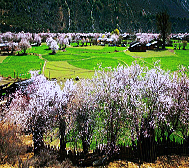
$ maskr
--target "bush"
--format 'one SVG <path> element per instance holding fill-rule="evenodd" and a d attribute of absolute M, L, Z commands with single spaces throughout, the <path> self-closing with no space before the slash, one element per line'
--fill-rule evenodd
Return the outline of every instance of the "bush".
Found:
<path fill-rule="evenodd" d="M 7 162 L 13 164 L 16 160 L 18 155 L 23 154 L 25 151 L 26 153 L 26 145 L 24 145 L 20 139 L 19 139 L 17 135 L 18 131 L 16 127 L 16 126 L 9 124 L 0 122 L 0 162 L 1 163 L 3 164 Z"/>
<path fill-rule="evenodd" d="M 33 165 L 39 167 L 46 167 L 44 166 L 50 167 L 54 165 L 58 165 L 59 163 L 57 160 L 57 155 L 53 152 L 47 149 L 42 149 L 44 150 L 41 150 L 38 156 L 35 156 Z"/>
<path fill-rule="evenodd" d="M 64 167 L 67 168 L 72 168 L 73 166 L 72 167 L 72 162 L 68 159 L 67 159 L 61 163 L 61 167 L 64 168 Z"/>
<path fill-rule="evenodd" d="M 27 158 L 24 162 L 23 160 L 19 158 L 18 161 L 19 165 L 18 163 L 18 168 L 28 168 L 32 166 L 35 167 L 48 167 L 65 168 L 71 168 L 73 167 L 72 162 L 68 159 L 67 158 L 61 163 L 57 160 L 57 156 L 56 153 L 48 149 L 43 148 L 45 149 L 41 150 L 39 155 L 37 156 L 35 156 L 31 158 L 27 157 Z"/>
<path fill-rule="evenodd" d="M 183 49 L 184 51 L 187 45 L 187 41 L 183 41 Z"/>

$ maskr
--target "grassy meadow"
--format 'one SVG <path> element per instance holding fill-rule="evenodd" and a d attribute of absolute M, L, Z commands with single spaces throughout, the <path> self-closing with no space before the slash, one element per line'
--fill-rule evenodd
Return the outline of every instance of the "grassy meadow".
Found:
<path fill-rule="evenodd" d="M 160 60 L 160 67 L 163 69 L 173 71 L 178 71 L 180 64 L 188 68 L 189 62 L 189 46 L 186 47 L 186 50 L 173 50 L 173 47 L 167 47 L 167 50 L 161 51 L 162 50 L 156 51 L 136 52 L 131 52 L 127 50 L 127 47 L 121 47 L 97 46 L 93 46 L 73 47 L 77 45 L 74 44 L 67 46 L 66 51 L 58 50 L 56 54 L 54 55 L 51 54 L 52 52 L 44 42 L 41 46 L 36 46 L 31 48 L 27 50 L 27 55 L 23 56 L 0 56 L 0 76 L 10 77 L 14 78 L 14 75 L 20 78 L 30 78 L 29 70 L 40 70 L 44 65 L 44 75 L 49 78 L 55 78 L 59 80 L 63 81 L 69 78 L 74 78 L 78 76 L 80 78 L 91 78 L 93 75 L 95 70 L 99 69 L 100 65 L 102 68 L 109 67 L 113 68 L 119 65 L 131 65 L 133 61 L 142 65 L 147 66 L 150 68 L 153 67 L 154 62 Z"/>
<path fill-rule="evenodd" d="M 14 55 L 16 56 L 8 56 L 4 59 L 3 60 L 1 64 L 0 62 L 0 75 L 6 77 L 10 77 L 14 78 L 14 73 L 16 78 L 17 75 L 18 77 L 19 78 L 29 78 L 30 76 L 29 71 L 32 70 L 39 70 L 42 66 L 43 68 L 44 60 L 40 59 L 39 56 L 34 55 L 18 56 Z M 4 57 L 3 55 L 2 57 Z"/>

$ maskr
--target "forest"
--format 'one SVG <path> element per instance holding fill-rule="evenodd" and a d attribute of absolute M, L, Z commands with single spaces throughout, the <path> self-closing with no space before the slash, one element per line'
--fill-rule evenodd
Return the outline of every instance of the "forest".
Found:
<path fill-rule="evenodd" d="M 110 0 L 106 1 L 102 0 L 65 0 L 67 1 L 59 0 L 55 1 L 51 0 L 47 2 L 43 0 L 37 1 L 25 0 L 27 1 L 6 0 L 2 0 L 0 4 L 0 31 L 3 32 L 9 31 L 14 32 L 26 31 L 24 32 L 48 32 L 46 31 L 55 32 L 109 32 L 116 28 L 123 32 L 128 32 L 132 33 L 137 32 L 157 32 L 156 25 L 156 21 L 155 17 L 157 12 L 161 12 L 166 10 L 170 17 L 172 24 L 172 32 L 175 33 L 183 32 L 183 33 L 187 32 L 189 25 L 188 2 L 180 0 L 179 1 L 171 0 L 160 1 L 150 0 L 141 0 L 139 1 L 135 0 L 131 1 L 117 0 Z"/>

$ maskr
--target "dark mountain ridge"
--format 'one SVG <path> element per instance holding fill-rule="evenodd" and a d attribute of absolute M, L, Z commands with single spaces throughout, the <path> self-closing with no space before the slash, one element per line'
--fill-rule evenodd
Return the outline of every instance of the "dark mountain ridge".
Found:
<path fill-rule="evenodd" d="M 170 15 L 170 19 L 172 23 L 172 32 L 187 32 L 189 29 L 189 0 L 126 0 L 53 0 L 14 0 L 1 0 L 0 7 L 0 32 L 11 31 L 21 31 L 40 32 L 49 30 L 52 32 L 98 32 L 111 31 L 116 28 L 117 28 L 124 32 L 139 32 L 137 31 L 146 32 L 157 32 L 155 21 L 155 17 L 158 12 L 166 11 Z"/>

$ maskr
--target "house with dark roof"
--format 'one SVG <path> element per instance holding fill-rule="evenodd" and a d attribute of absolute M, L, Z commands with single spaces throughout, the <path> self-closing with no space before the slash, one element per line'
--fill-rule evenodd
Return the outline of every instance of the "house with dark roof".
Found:
<path fill-rule="evenodd" d="M 135 42 L 130 43 L 129 51 L 130 50 L 132 52 L 146 52 L 146 50 L 151 50 L 158 49 L 162 44 L 162 42 L 160 41 L 155 41 L 147 43 L 147 44 L 135 41 Z"/>
<path fill-rule="evenodd" d="M 146 52 L 146 44 L 143 44 L 140 42 L 135 41 L 135 42 L 130 43 L 129 51 L 132 52 Z"/>

